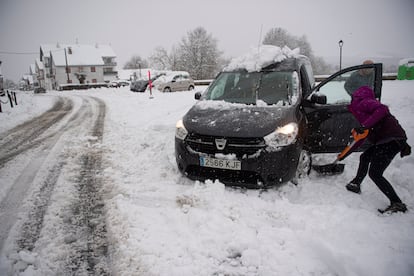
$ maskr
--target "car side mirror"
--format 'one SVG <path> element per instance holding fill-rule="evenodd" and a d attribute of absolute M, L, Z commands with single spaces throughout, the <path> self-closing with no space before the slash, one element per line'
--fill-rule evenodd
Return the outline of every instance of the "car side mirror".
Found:
<path fill-rule="evenodd" d="M 200 100 L 201 99 L 201 95 L 203 95 L 199 92 L 196 92 L 194 96 L 194 97 L 196 100 Z"/>
<path fill-rule="evenodd" d="M 327 99 L 326 95 L 322 94 L 319 94 L 316 93 L 312 94 L 310 101 L 313 103 L 319 104 L 323 104 L 323 105 L 327 103 Z"/>

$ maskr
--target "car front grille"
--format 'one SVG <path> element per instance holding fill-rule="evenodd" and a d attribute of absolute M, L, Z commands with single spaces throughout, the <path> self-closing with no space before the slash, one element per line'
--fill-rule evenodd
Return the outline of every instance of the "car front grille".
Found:
<path fill-rule="evenodd" d="M 194 133 L 190 133 L 185 140 L 188 146 L 194 151 L 209 154 L 221 153 L 224 154 L 236 154 L 237 157 L 242 157 L 245 155 L 252 155 L 265 148 L 266 146 L 263 138 L 257 137 L 242 138 L 238 137 L 221 137 L 205 135 L 202 135 Z M 224 148 L 220 150 L 217 148 L 216 141 L 218 139 L 225 139 L 226 141 Z"/>

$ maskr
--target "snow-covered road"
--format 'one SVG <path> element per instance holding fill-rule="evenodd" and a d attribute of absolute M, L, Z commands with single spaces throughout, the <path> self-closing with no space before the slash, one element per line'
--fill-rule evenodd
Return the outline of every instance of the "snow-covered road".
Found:
<path fill-rule="evenodd" d="M 364 181 L 361 195 L 351 194 L 343 186 L 354 177 L 358 163 L 358 153 L 345 160 L 345 173 L 337 176 L 322 177 L 313 173 L 296 186 L 289 183 L 278 189 L 260 190 L 245 190 L 226 187 L 218 181 L 194 182 L 180 175 L 175 163 L 174 148 L 175 124 L 194 103 L 194 92 L 154 93 L 154 99 L 150 99 L 148 94 L 130 92 L 128 87 L 116 89 L 96 89 L 87 91 L 49 92 L 44 95 L 21 94 L 19 106 L 0 115 L 5 123 L 0 126 L 0 145 L 4 144 L 13 127 L 46 111 L 62 99 L 65 104 L 73 103 L 64 117 L 32 140 L 43 139 L 38 145 L 7 158 L 3 151 L 0 156 L 8 163 L 0 166 L 0 199 L 6 200 L 14 185 L 29 182 L 20 202 L 21 208 L 14 213 L 10 233 L 4 244 L 1 256 L 0 274 L 43 275 L 86 275 L 88 270 L 96 274 L 129 275 L 309 275 L 414 275 L 414 184 L 414 157 L 396 158 L 385 173 L 409 209 L 409 213 L 380 216 L 376 209 L 384 207 L 389 203 L 370 179 Z M 388 104 L 407 132 L 410 145 L 414 144 L 414 122 L 412 118 L 414 81 L 386 81 L 383 85 L 383 102 Z M 23 182 L 18 178 L 25 175 L 25 167 L 32 170 L 31 176 Z M 330 163 L 335 156 L 317 156 Z M 37 164 L 36 158 L 44 160 Z"/>
<path fill-rule="evenodd" d="M 0 160 L 1 182 L 9 187 L 3 195 L 0 207 L 0 248 L 8 255 L 7 260 L 3 259 L 2 269 L 8 273 L 24 271 L 34 262 L 29 252 L 35 252 L 39 242 L 46 237 L 50 243 L 58 232 L 64 237 L 65 252 L 58 261 L 52 260 L 60 268 L 51 270 L 61 274 L 83 274 L 89 271 L 99 274 L 108 274 L 106 229 L 101 191 L 101 171 L 102 149 L 94 146 L 102 141 L 106 108 L 105 103 L 100 99 L 86 96 L 68 97 L 56 96 L 54 105 L 46 112 L 2 134 L 0 138 Z M 58 203 L 66 209 L 68 219 L 58 221 L 59 227 L 54 226 L 54 220 L 48 218 L 48 212 L 54 205 L 54 198 L 60 189 L 72 189 L 71 195 Z M 74 163 L 78 169 L 69 180 L 65 179 L 66 170 L 74 170 Z M 73 138 L 78 136 L 87 137 L 80 141 Z M 13 268 L 6 268 L 8 262 L 13 264 Z M 47 232 L 48 227 L 52 232 Z"/>

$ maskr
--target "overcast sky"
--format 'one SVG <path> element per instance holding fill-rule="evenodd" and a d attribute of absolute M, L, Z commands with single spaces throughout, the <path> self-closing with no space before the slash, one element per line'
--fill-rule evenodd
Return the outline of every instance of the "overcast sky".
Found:
<path fill-rule="evenodd" d="M 200 26 L 205 28 L 218 42 L 218 48 L 224 52 L 225 58 L 239 55 L 258 45 L 259 41 L 271 28 L 280 27 L 297 36 L 305 35 L 310 43 L 315 55 L 332 60 L 339 56 L 338 40 L 343 40 L 343 61 L 345 65 L 347 57 L 355 56 L 368 57 L 391 56 L 401 58 L 414 56 L 414 0 L 283 0 L 256 0 L 252 1 L 238 0 L 112 0 L 0 0 L 0 59 L 3 63 L 1 69 L 6 78 L 17 80 L 25 73 L 38 54 L 9 54 L 11 53 L 39 53 L 39 44 L 58 43 L 111 44 L 118 57 L 117 61 L 121 67 L 131 56 L 136 55 L 146 58 L 152 54 L 155 47 L 161 46 L 169 50 L 181 40 L 188 32 Z"/>

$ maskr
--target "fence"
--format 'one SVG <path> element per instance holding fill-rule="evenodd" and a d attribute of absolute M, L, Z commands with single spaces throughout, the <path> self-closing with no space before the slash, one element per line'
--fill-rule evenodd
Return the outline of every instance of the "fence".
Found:
<path fill-rule="evenodd" d="M 5 95 L 1 95 L 4 96 L 7 94 L 8 100 L 8 102 L 3 102 L 0 98 L 0 112 L 2 112 L 2 104 L 5 104 L 10 103 L 12 109 L 14 106 L 15 105 L 17 105 L 17 101 L 16 92 L 10 91 L 7 90 L 5 94 L 3 90 L 2 92 L 0 92 L 1 93 Z M 14 104 L 13 103 L 14 101 Z"/>

